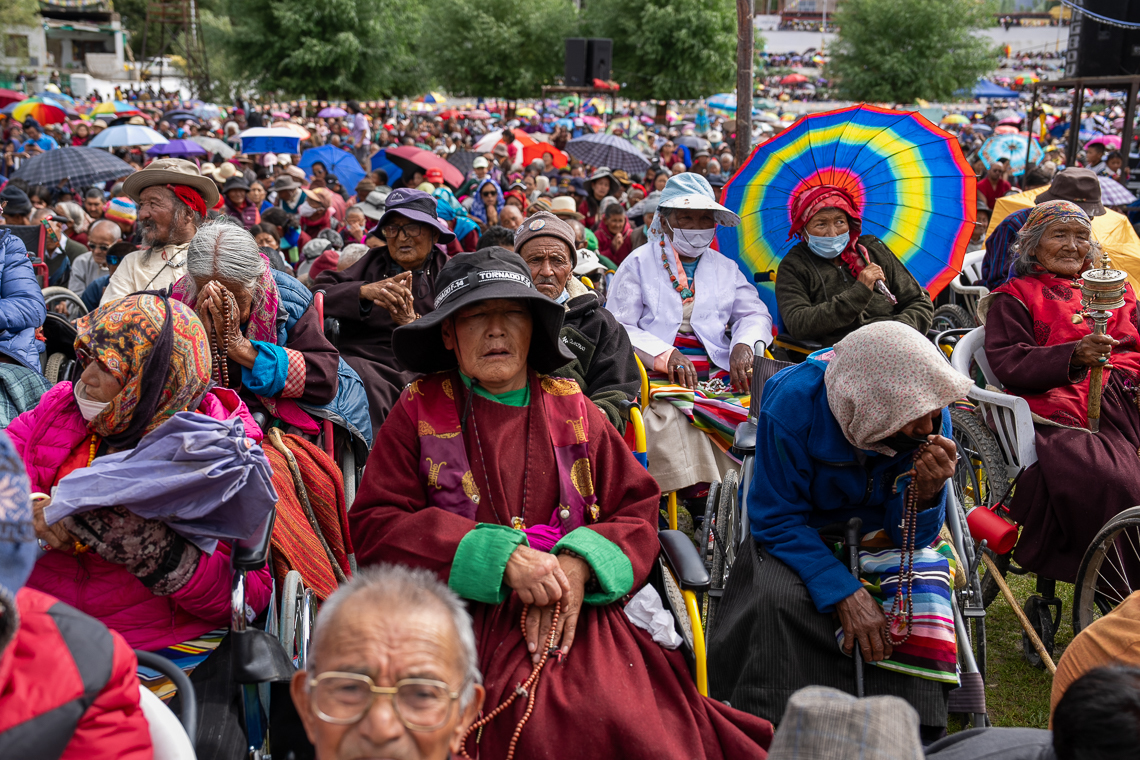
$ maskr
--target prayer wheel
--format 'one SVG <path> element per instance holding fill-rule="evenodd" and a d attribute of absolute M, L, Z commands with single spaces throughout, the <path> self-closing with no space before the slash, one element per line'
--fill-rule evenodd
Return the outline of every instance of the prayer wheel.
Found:
<path fill-rule="evenodd" d="M 1103 335 L 1106 331 L 1107 322 L 1113 310 L 1121 308 L 1125 305 L 1124 295 L 1127 277 L 1125 273 L 1111 268 L 1111 263 L 1106 253 L 1099 268 L 1091 269 L 1082 274 L 1082 305 L 1084 313 L 1094 321 L 1093 335 Z M 1090 389 L 1088 407 L 1088 419 L 1089 429 L 1095 433 L 1099 431 L 1099 422 L 1101 414 L 1101 400 L 1103 384 L 1103 366 L 1093 367 L 1090 373 Z"/>

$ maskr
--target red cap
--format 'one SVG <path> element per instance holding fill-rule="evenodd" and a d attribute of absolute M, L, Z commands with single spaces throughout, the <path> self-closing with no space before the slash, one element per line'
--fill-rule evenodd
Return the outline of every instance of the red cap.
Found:
<path fill-rule="evenodd" d="M 441 184 L 444 180 L 444 176 L 442 170 L 438 168 L 429 168 L 424 175 L 427 182 L 432 183 L 440 182 Z"/>

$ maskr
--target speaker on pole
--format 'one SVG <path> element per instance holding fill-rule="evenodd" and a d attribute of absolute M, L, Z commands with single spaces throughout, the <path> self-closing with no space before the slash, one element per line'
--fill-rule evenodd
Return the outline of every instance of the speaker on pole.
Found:
<path fill-rule="evenodd" d="M 612 39 L 604 38 L 592 38 L 588 40 L 587 67 L 586 83 L 591 83 L 595 78 L 606 82 L 612 78 L 612 54 L 613 44 Z"/>
<path fill-rule="evenodd" d="M 1129 29 L 1102 23 L 1080 12 L 1074 11 L 1070 25 L 1069 43 L 1066 55 L 1065 77 L 1123 76 L 1140 74 L 1140 29 Z M 1140 0 L 1076 0 L 1077 4 L 1091 12 L 1124 22 L 1140 23 Z"/>
<path fill-rule="evenodd" d="M 588 42 L 586 38 L 565 38 L 565 47 L 564 82 L 566 86 L 581 87 L 587 85 L 587 58 Z"/>

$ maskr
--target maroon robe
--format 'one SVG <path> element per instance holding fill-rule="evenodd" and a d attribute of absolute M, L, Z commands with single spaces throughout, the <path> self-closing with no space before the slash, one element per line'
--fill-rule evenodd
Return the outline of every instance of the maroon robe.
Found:
<path fill-rule="evenodd" d="M 647 632 L 631 625 L 619 602 L 604 606 L 583 606 L 570 652 L 563 664 L 548 664 L 540 679 L 534 711 L 518 742 L 516 758 L 622 758 L 626 760 L 673 758 L 764 758 L 773 733 L 770 723 L 700 696 L 682 653 L 661 648 Z M 420 456 L 416 421 L 409 417 L 403 393 L 380 431 L 349 519 L 357 560 L 363 565 L 385 562 L 429 568 L 446 581 L 458 544 L 477 522 L 436 508 L 426 508 L 425 488 L 418 475 Z M 544 415 L 476 396 L 464 438 L 472 470 L 481 494 L 477 521 L 504 525 L 524 510 L 527 527 L 549 522 L 559 496 L 554 452 Z M 632 455 L 620 436 L 596 407 L 588 404 L 589 456 L 601 513 L 591 528 L 620 547 L 632 563 L 635 590 L 645 584 L 659 551 L 656 529 L 660 493 L 654 481 Z M 519 626 L 524 605 L 514 593 L 502 606 L 467 602 L 474 620 L 480 666 L 487 691 L 484 714 L 496 708 L 533 670 Z M 485 728 L 478 746 L 470 738 L 466 747 L 473 757 L 503 758 L 526 701 L 518 700 Z M 460 415 L 467 393 L 457 393 L 455 402 Z M 541 392 L 532 373 L 531 398 Z"/>

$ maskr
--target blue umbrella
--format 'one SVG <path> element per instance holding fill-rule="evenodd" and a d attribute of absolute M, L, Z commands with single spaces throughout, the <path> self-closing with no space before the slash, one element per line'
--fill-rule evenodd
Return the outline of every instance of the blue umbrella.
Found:
<path fill-rule="evenodd" d="M 399 166 L 388 159 L 384 150 L 380 150 L 371 157 L 371 170 L 381 170 L 387 173 L 389 186 L 394 186 L 399 180 L 402 175 L 403 171 Z"/>
<path fill-rule="evenodd" d="M 247 154 L 276 153 L 295 154 L 299 153 L 299 137 L 293 132 L 280 128 L 268 128 L 260 127 L 245 130 L 240 135 L 243 152 Z"/>
<path fill-rule="evenodd" d="M 303 153 L 298 166 L 304 170 L 308 176 L 312 178 L 312 167 L 314 163 L 321 162 L 329 173 L 336 175 L 342 186 L 353 191 L 356 186 L 365 176 L 365 172 L 355 157 L 346 151 L 331 145 L 327 145 L 317 148 L 309 149 Z"/>

